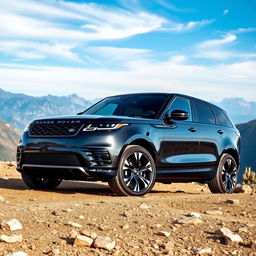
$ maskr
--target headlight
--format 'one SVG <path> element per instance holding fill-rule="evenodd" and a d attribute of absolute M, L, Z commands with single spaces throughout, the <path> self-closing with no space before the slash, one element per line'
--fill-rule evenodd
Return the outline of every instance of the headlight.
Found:
<path fill-rule="evenodd" d="M 87 127 L 82 130 L 84 131 L 88 131 L 105 130 L 112 130 L 119 129 L 124 126 L 126 126 L 129 124 L 123 124 L 125 123 L 120 124 L 112 123 L 104 123 L 97 125 L 93 125 L 91 124 L 87 126 Z"/>

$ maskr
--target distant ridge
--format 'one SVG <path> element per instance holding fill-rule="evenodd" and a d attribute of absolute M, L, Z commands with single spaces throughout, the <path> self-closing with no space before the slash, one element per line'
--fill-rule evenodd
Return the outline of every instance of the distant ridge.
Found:
<path fill-rule="evenodd" d="M 245 169 L 245 167 L 252 167 L 253 170 L 256 171 L 256 120 L 252 120 L 252 121 L 245 123 L 237 125 L 237 127 L 239 130 L 241 134 L 241 159 L 240 176 L 240 178 Z"/>
<path fill-rule="evenodd" d="M 76 114 L 84 110 L 93 103 L 75 94 L 67 96 L 54 96 L 50 95 L 46 96 L 38 97 L 29 96 L 24 94 L 19 94 L 7 92 L 1 89 L 0 90 L 0 119 L 4 121 L 21 130 L 33 119 L 47 116 L 62 115 Z"/>
<path fill-rule="evenodd" d="M 20 134 L 20 133 L 17 129 L 13 128 L 10 124 L 3 122 L 5 121 L 0 120 L 0 160 L 7 161 L 11 160 L 15 160 L 16 156 L 16 150 Z"/>

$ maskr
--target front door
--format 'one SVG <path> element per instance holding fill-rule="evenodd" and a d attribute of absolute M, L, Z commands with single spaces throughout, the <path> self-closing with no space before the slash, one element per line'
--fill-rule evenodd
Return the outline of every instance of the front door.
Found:
<path fill-rule="evenodd" d="M 190 100 L 182 97 L 175 97 L 167 113 L 170 117 L 173 110 L 182 110 L 188 112 L 188 120 L 183 121 L 172 120 L 164 125 L 164 140 L 161 146 L 161 167 L 164 169 L 175 169 L 187 167 L 196 166 L 200 160 L 198 156 L 200 143 L 200 134 L 199 125 L 193 122 L 193 118 L 191 104 Z"/>

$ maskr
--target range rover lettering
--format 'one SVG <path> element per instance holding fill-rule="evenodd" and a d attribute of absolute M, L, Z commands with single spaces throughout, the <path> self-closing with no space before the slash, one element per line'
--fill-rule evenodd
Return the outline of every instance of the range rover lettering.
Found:
<path fill-rule="evenodd" d="M 79 114 L 72 116 L 61 116 L 34 120 L 25 128 L 17 149 L 17 168 L 27 186 L 33 189 L 54 189 L 64 180 L 101 181 L 108 182 L 113 192 L 119 195 L 141 196 L 150 191 L 156 182 L 168 183 L 179 182 L 193 182 L 207 183 L 212 193 L 232 193 L 236 186 L 240 160 L 239 154 L 240 148 L 240 136 L 239 132 L 222 109 L 208 102 L 185 95 L 161 93 L 141 93 L 113 96 L 105 98 Z"/>

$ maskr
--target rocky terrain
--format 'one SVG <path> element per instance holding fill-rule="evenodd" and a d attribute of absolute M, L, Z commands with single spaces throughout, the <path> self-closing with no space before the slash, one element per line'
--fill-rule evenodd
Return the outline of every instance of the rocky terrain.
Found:
<path fill-rule="evenodd" d="M 118 197 L 112 194 L 107 185 L 103 183 L 63 182 L 56 191 L 35 191 L 27 189 L 12 165 L 0 162 L 0 174 L 0 255 L 16 256 L 59 255 L 63 256 L 71 255 L 161 255 L 256 255 L 256 195 L 250 192 L 228 195 L 214 195 L 209 192 L 207 186 L 195 184 L 174 184 L 168 185 L 156 184 L 152 192 L 143 197 Z"/>

